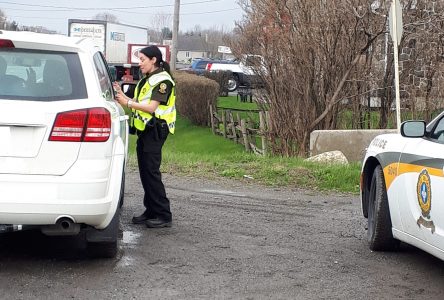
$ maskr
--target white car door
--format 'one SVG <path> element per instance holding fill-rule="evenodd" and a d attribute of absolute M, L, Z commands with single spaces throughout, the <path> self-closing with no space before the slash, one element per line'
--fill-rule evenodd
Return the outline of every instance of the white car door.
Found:
<path fill-rule="evenodd" d="M 424 241 L 438 248 L 444 249 L 444 200 L 442 196 L 444 192 L 444 117 L 437 124 L 430 137 L 426 138 L 412 138 L 407 144 L 401 156 L 400 162 L 399 175 L 406 177 L 404 181 L 407 192 L 407 199 L 399 199 L 399 205 L 401 212 L 401 216 L 404 227 L 407 233 Z"/>

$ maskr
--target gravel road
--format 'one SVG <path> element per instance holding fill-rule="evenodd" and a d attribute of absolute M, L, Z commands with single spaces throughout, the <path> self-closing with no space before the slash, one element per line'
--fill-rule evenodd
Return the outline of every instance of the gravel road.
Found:
<path fill-rule="evenodd" d="M 174 219 L 173 228 L 151 229 L 130 224 L 131 215 L 142 212 L 142 191 L 137 172 L 127 174 L 125 201 L 121 222 L 121 248 L 116 259 L 89 259 L 85 257 L 81 239 L 49 238 L 34 232 L 24 232 L 0 237 L 0 267 L 2 299 L 264 299 L 443 299 L 444 266 L 443 262 L 415 248 L 402 244 L 400 251 L 391 253 L 370 252 L 366 240 L 366 220 L 361 216 L 358 196 L 328 194 L 294 189 L 265 187 L 254 184 L 254 180 L 239 182 L 224 180 L 213 181 L 165 175 L 164 179 L 171 202 Z"/>

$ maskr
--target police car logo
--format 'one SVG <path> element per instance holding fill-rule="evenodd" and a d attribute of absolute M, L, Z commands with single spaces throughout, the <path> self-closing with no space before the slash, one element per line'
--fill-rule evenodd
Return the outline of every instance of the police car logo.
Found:
<path fill-rule="evenodd" d="M 164 94 L 166 93 L 167 85 L 165 83 L 161 83 L 159 87 L 159 93 Z"/>
<path fill-rule="evenodd" d="M 143 95 L 146 91 L 146 88 L 144 87 L 141 92 Z"/>
<path fill-rule="evenodd" d="M 430 177 L 428 171 L 424 168 L 419 175 L 417 183 L 417 198 L 421 211 L 421 215 L 417 221 L 417 225 L 420 226 L 431 229 L 431 231 L 433 234 L 435 230 L 435 226 L 433 222 L 430 217 L 431 205 L 432 196 L 431 191 L 431 182 Z"/>

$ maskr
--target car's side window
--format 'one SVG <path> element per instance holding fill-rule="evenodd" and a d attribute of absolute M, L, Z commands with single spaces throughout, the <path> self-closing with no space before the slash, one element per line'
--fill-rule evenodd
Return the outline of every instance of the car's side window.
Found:
<path fill-rule="evenodd" d="M 441 118 L 438 122 L 431 135 L 431 139 L 437 140 L 438 142 L 443 143 L 444 143 L 444 118 Z"/>
<path fill-rule="evenodd" d="M 108 101 L 113 100 L 114 96 L 113 94 L 113 90 L 111 81 L 109 77 L 108 71 L 104 62 L 99 52 L 94 55 L 94 64 L 97 72 L 96 73 L 98 77 L 103 98 Z"/>

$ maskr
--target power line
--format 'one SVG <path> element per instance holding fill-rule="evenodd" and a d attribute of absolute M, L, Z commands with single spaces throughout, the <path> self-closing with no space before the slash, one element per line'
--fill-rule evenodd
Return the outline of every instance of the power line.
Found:
<path fill-rule="evenodd" d="M 242 8 L 232 8 L 234 9 L 229 9 L 210 11 L 202 12 L 184 13 L 180 13 L 180 16 L 190 15 L 194 15 L 207 14 L 223 12 L 230 11 L 240 10 Z M 131 12 L 131 14 L 148 14 L 145 12 Z M 129 13 L 129 12 L 122 11 L 118 10 L 112 10 L 116 12 Z M 165 15 L 172 15 L 174 14 L 168 13 L 162 13 Z M 159 13 L 152 13 L 152 15 L 156 15 Z"/>
<path fill-rule="evenodd" d="M 0 1 L 0 3 L 4 4 L 8 4 L 31 7 L 40 7 L 60 9 L 65 9 L 61 11 L 70 10 L 127 10 L 147 8 L 149 9 L 154 8 L 172 7 L 175 4 L 157 5 L 142 6 L 126 7 L 111 7 L 107 8 L 101 7 L 96 7 L 82 8 L 62 6 L 45 5 L 37 4 L 27 4 L 5 1 Z M 223 0 L 202 0 L 204 1 L 199 1 L 184 3 L 180 5 L 190 5 L 206 3 L 218 2 Z M 27 11 L 44 11 L 42 10 L 31 10 L 21 9 Z M 59 11 L 57 10 L 49 10 L 52 11 Z M 13 8 L 8 8 L 11 9 Z"/>
<path fill-rule="evenodd" d="M 181 16 L 190 15 L 203 14 L 207 14 L 223 12 L 230 11 L 238 10 L 241 8 L 232 8 L 234 9 L 230 9 L 211 11 L 202 12 L 186 13 L 180 13 Z M 22 18 L 44 19 L 68 19 L 65 17 L 54 18 L 42 17 L 38 17 L 20 16 L 15 16 L 9 15 L 9 17 Z M 152 13 L 152 15 L 156 15 L 159 13 Z M 171 14 L 164 14 L 167 15 L 173 15 Z M 145 13 L 139 13 L 142 14 L 147 14 Z M 118 12 L 120 11 L 116 10 L 114 10 Z M 132 14 L 134 13 L 136 12 L 132 12 Z"/>

